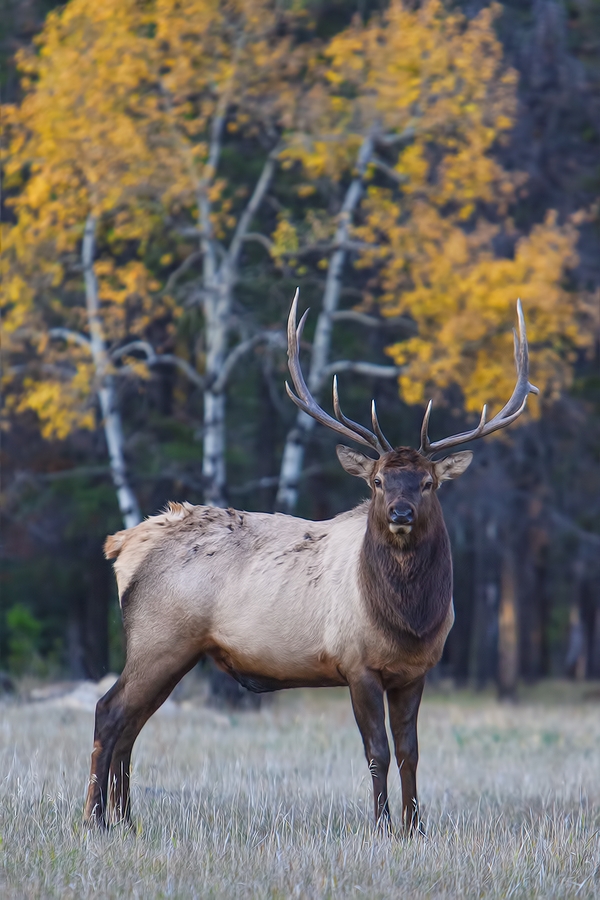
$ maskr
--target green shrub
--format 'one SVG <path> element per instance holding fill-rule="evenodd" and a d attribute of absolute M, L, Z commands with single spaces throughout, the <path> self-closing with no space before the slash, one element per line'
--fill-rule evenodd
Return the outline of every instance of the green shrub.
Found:
<path fill-rule="evenodd" d="M 21 603 L 17 603 L 9 609 L 6 615 L 6 622 L 8 634 L 8 661 L 10 672 L 19 675 L 38 669 L 41 662 L 39 652 L 40 642 L 43 624 Z"/>

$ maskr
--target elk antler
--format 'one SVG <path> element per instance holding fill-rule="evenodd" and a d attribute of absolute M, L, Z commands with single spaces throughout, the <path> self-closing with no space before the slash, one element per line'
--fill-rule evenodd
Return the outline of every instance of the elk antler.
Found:
<path fill-rule="evenodd" d="M 428 403 L 421 430 L 421 444 L 419 452 L 424 455 L 430 455 L 468 441 L 485 436 L 507 426 L 517 419 L 525 409 L 527 398 L 529 393 L 539 394 L 539 390 L 529 382 L 529 359 L 525 323 L 520 300 L 517 300 L 517 312 L 519 328 L 519 336 L 513 329 L 517 378 L 513 394 L 505 406 L 487 423 L 487 405 L 483 406 L 479 423 L 475 429 L 448 437 L 435 442 L 430 442 L 428 435 L 428 428 L 432 405 L 432 401 Z"/>
<path fill-rule="evenodd" d="M 300 340 L 309 310 L 305 312 L 296 328 L 299 289 L 296 290 L 288 319 L 288 365 L 294 386 L 299 396 L 293 393 L 286 381 L 285 387 L 289 396 L 300 409 L 321 423 L 347 438 L 375 449 L 380 456 L 393 448 L 383 434 L 378 421 L 374 401 L 372 401 L 372 418 L 373 432 L 346 417 L 341 411 L 338 394 L 337 375 L 333 380 L 333 404 L 337 420 L 322 410 L 312 396 L 306 384 L 300 367 L 299 356 Z"/>

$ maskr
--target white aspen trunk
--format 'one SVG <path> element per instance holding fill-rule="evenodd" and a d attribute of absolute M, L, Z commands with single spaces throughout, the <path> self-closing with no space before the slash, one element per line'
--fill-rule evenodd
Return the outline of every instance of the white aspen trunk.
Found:
<path fill-rule="evenodd" d="M 251 197 L 240 219 L 228 252 L 218 267 L 210 220 L 210 208 L 205 189 L 199 203 L 199 212 L 204 254 L 204 311 L 206 334 L 206 386 L 204 397 L 203 463 L 202 470 L 206 505 L 221 507 L 227 506 L 226 485 L 226 396 L 224 386 L 217 388 L 216 383 L 224 367 L 228 351 L 228 342 L 234 288 L 243 241 L 253 217 L 257 212 L 275 172 L 276 162 L 275 156 L 271 155 L 265 165 Z M 215 144 L 211 152 L 213 171 L 218 163 L 218 149 Z M 214 128 L 213 135 L 214 142 L 220 138 L 220 132 Z"/>
<path fill-rule="evenodd" d="M 342 275 L 347 252 L 344 247 L 355 210 L 362 196 L 362 180 L 374 148 L 374 135 L 370 132 L 361 145 L 356 164 L 357 174 L 348 188 L 340 214 L 335 237 L 336 248 L 329 262 L 321 312 L 317 321 L 307 382 L 312 395 L 318 400 L 330 352 L 333 323 L 333 313 L 337 310 L 342 284 Z M 316 420 L 299 410 L 294 427 L 288 433 L 283 454 L 276 503 L 276 510 L 292 514 L 297 504 L 299 483 L 302 471 L 306 446 L 310 435 L 315 425 Z"/>
<path fill-rule="evenodd" d="M 121 418 L 117 404 L 113 378 L 108 371 L 108 359 L 103 327 L 100 314 L 97 280 L 93 266 L 97 220 L 91 213 L 86 222 L 82 246 L 82 261 L 84 273 L 86 304 L 90 337 L 90 345 L 98 386 L 97 391 L 102 417 L 102 422 L 108 449 L 111 473 L 117 496 L 120 511 L 126 528 L 134 527 L 142 520 L 136 497 L 128 482 L 124 453 L 124 439 Z"/>
<path fill-rule="evenodd" d="M 223 368 L 227 354 L 229 322 L 231 307 L 231 291 L 229 283 L 219 285 L 214 285 L 205 305 L 206 352 L 206 388 L 204 392 L 204 413 L 203 458 L 202 470 L 206 505 L 220 507 L 226 506 L 226 476 L 225 453 L 226 448 L 225 417 L 226 408 L 224 391 L 215 392 L 212 388 Z"/>
<path fill-rule="evenodd" d="M 198 222 L 201 233 L 201 245 L 203 253 L 203 273 L 205 336 L 206 341 L 205 388 L 203 398 L 203 449 L 202 470 L 205 504 L 211 506 L 226 507 L 225 426 L 225 397 L 211 389 L 219 375 L 226 357 L 231 300 L 228 291 L 224 291 L 217 260 L 217 253 L 211 219 L 211 207 L 208 190 L 210 180 L 214 177 L 219 161 L 222 136 L 229 99 L 229 91 L 222 93 L 212 125 L 209 155 L 204 176 L 197 191 L 198 201 Z"/>

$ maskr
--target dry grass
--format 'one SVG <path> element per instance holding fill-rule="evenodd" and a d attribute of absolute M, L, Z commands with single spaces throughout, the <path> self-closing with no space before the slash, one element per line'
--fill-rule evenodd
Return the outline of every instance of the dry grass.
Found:
<path fill-rule="evenodd" d="M 91 747 L 92 717 L 89 713 L 31 705 L 0 708 L 0 893 L 2 897 L 118 898 L 127 897 L 371 898 L 600 897 L 600 711 L 595 703 L 527 701 L 514 708 L 483 699 L 427 697 L 422 708 L 420 784 L 429 833 L 427 839 L 395 840 L 374 835 L 370 826 L 370 786 L 359 738 L 345 692 L 315 691 L 284 694 L 262 712 L 225 716 L 188 705 L 150 721 L 139 739 L 134 760 L 134 812 L 140 826 L 135 837 L 117 829 L 105 836 L 81 829 L 81 809 Z M 399 808 L 398 777 L 393 773 L 392 811 Z"/>

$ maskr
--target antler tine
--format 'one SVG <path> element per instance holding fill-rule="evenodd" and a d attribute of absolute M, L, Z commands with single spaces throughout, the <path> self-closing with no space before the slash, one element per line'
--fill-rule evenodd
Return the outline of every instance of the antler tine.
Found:
<path fill-rule="evenodd" d="M 529 382 L 529 357 L 524 316 L 520 300 L 517 300 L 517 312 L 519 332 L 514 331 L 514 349 L 517 378 L 514 390 L 508 402 L 491 420 L 487 423 L 487 407 L 484 405 L 478 426 L 471 431 L 451 436 L 436 442 L 430 442 L 428 435 L 428 427 L 432 403 L 429 403 L 425 414 L 421 431 L 421 443 L 420 452 L 425 455 L 441 451 L 476 438 L 485 436 L 507 426 L 517 419 L 525 409 L 529 393 L 539 393 L 539 389 Z"/>
<path fill-rule="evenodd" d="M 421 454 L 426 455 L 429 451 L 430 443 L 428 435 L 428 431 L 429 421 L 432 409 L 433 401 L 429 400 L 423 420 L 421 430 L 421 439 L 419 451 Z"/>
<path fill-rule="evenodd" d="M 379 440 L 382 446 L 387 451 L 391 451 L 393 448 L 383 433 L 378 420 L 375 401 L 373 398 L 371 410 L 373 429 Z"/>
<path fill-rule="evenodd" d="M 517 302 L 517 312 L 519 333 L 513 328 L 515 362 L 517 371 L 517 381 L 511 397 L 507 403 L 488 424 L 485 434 L 487 434 L 511 423 L 506 420 L 514 421 L 514 413 L 520 414 L 524 408 L 529 392 L 539 394 L 539 389 L 529 382 L 529 356 L 525 322 L 520 298 Z"/>
<path fill-rule="evenodd" d="M 337 415 L 339 410 L 338 421 L 321 409 L 310 393 L 301 370 L 299 358 L 300 340 L 308 313 L 307 309 L 296 328 L 299 289 L 296 290 L 289 315 L 287 331 L 288 337 L 288 366 L 297 395 L 292 390 L 286 381 L 285 386 L 288 395 L 298 408 L 322 424 L 347 438 L 359 443 L 373 448 L 381 455 L 385 450 L 381 445 L 377 436 L 366 429 L 343 416 L 339 407 L 339 400 L 337 396 L 337 385 L 334 378 L 334 405 Z"/>
<path fill-rule="evenodd" d="M 421 454 L 426 455 L 446 449 L 474 439 L 483 436 L 487 419 L 487 405 L 484 404 L 478 425 L 472 431 L 460 433 L 440 441 L 431 443 L 428 436 L 428 425 L 432 407 L 432 401 L 430 400 L 425 414 L 421 431 L 421 444 L 419 451 Z"/>
<path fill-rule="evenodd" d="M 363 437 L 366 442 L 381 454 L 386 451 L 377 436 L 366 428 L 346 417 L 342 412 L 339 400 L 337 374 L 333 378 L 333 404 L 336 417 L 340 422 L 350 429 Z"/>
<path fill-rule="evenodd" d="M 299 288 L 296 288 L 287 324 L 288 350 L 288 360 L 290 356 L 291 347 L 296 349 L 295 357 L 297 358 L 299 354 L 300 343 L 306 320 L 309 312 L 309 307 L 304 313 L 301 318 L 300 322 L 296 326 L 297 316 L 297 309 L 299 297 Z"/>

